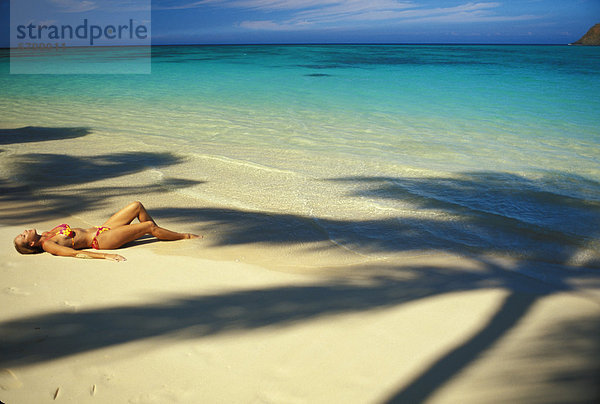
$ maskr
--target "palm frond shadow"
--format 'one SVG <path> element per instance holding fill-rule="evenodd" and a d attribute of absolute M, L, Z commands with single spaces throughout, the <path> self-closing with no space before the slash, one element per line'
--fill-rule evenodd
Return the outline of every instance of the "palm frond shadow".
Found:
<path fill-rule="evenodd" d="M 335 179 L 365 185 L 353 195 L 384 198 L 411 204 L 414 209 L 443 211 L 456 218 L 449 222 L 429 218 L 403 219 L 399 221 L 375 220 L 337 220 L 262 212 L 246 212 L 229 209 L 162 209 L 159 216 L 190 223 L 196 221 L 202 230 L 216 233 L 212 243 L 219 245 L 263 243 L 300 243 L 328 240 L 334 232 L 337 243 L 372 251 L 449 250 L 453 252 L 515 253 L 530 259 L 510 269 L 511 275 L 483 258 L 478 257 L 493 274 L 479 285 L 468 282 L 462 275 L 455 279 L 450 275 L 441 283 L 436 282 L 432 271 L 422 268 L 427 275 L 431 292 L 415 298 L 421 298 L 450 292 L 455 281 L 458 290 L 473 290 L 484 285 L 505 288 L 511 292 L 496 313 L 476 335 L 446 355 L 410 383 L 388 398 L 388 402 L 422 402 L 507 334 L 530 310 L 540 297 L 569 289 L 570 281 L 580 276 L 594 278 L 595 270 L 568 273 L 566 267 L 556 270 L 556 265 L 569 265 L 574 257 L 600 234 L 600 184 L 580 178 L 575 179 L 585 188 L 571 194 L 559 186 L 566 177 L 557 172 L 536 181 L 509 174 L 484 172 L 464 174 L 462 179 L 436 178 L 351 178 Z M 353 231 L 373 229 L 374 233 L 395 234 L 395 238 L 359 237 Z M 418 282 L 403 282 L 389 287 L 400 289 L 423 290 Z M 580 393 L 587 397 L 594 397 L 589 376 L 582 383 L 587 387 Z M 589 266 L 599 266 L 598 255 L 587 258 L 583 263 Z M 390 296 L 382 290 L 359 289 L 369 295 Z M 548 191 L 548 184 L 557 181 L 556 192 Z M 431 236 L 440 233 L 440 226 L 449 238 Z M 399 299 L 389 304 L 403 304 L 409 300 Z M 527 284 L 531 288 L 523 293 L 522 287 Z M 593 341 L 593 335 L 588 333 L 585 337 Z M 487 193 L 487 198 L 481 198 L 481 192 Z M 372 307 L 379 307 L 378 303 L 372 302 Z M 386 279 L 387 286 L 394 283 Z M 540 286 L 536 291 L 532 284 Z"/>
<path fill-rule="evenodd" d="M 151 167 L 163 167 L 177 164 L 183 161 L 181 157 L 169 152 L 160 153 L 146 152 L 122 152 L 82 157 L 78 156 L 46 153 L 38 153 L 22 154 L 16 157 L 12 163 L 17 176 L 24 182 L 38 189 L 44 189 L 58 186 L 84 184 L 102 179 L 113 178 L 135 173 Z"/>
<path fill-rule="evenodd" d="M 372 276 L 366 285 L 349 284 L 342 282 L 327 282 L 320 284 L 237 291 L 218 295 L 204 295 L 170 299 L 152 304 L 96 309 L 78 312 L 56 312 L 17 319 L 0 324 L 1 347 L 0 366 L 41 362 L 92 350 L 143 339 L 159 337 L 170 338 L 199 338 L 217 334 L 256 330 L 267 327 L 280 327 L 321 317 L 332 316 L 345 313 L 366 311 L 390 307 L 444 293 L 503 286 L 511 289 L 530 292 L 536 290 L 536 283 L 520 282 L 510 277 L 498 276 L 499 269 L 492 268 L 486 273 L 464 273 L 460 280 L 453 279 L 453 271 L 432 267 L 422 267 L 411 270 L 410 280 L 403 276 L 387 275 Z M 384 271 L 394 272 L 393 268 L 380 268 Z"/>
<path fill-rule="evenodd" d="M 78 127 L 65 127 L 61 128 L 57 127 L 38 127 L 28 126 L 24 127 L 11 129 L 0 129 L 0 144 L 7 144 L 26 143 L 48 141 L 66 139 L 71 139 L 85 136 L 91 133 L 90 128 Z"/>
<path fill-rule="evenodd" d="M 537 275 L 556 265 L 567 264 L 583 243 L 598 236 L 598 205 L 593 198 L 583 198 L 571 195 L 543 195 L 535 191 L 514 199 L 510 186 L 506 192 L 492 191 L 491 201 L 509 201 L 519 212 L 529 212 L 528 198 L 541 198 L 548 202 L 541 210 L 561 205 L 590 220 L 556 235 L 545 235 L 543 222 L 535 223 L 538 216 L 514 215 L 503 225 L 483 206 L 477 206 L 474 197 L 491 178 L 479 174 L 462 184 L 442 179 L 425 180 L 392 178 L 336 179 L 365 185 L 355 192 L 357 196 L 377 194 L 384 198 L 411 203 L 425 210 L 445 210 L 457 218 L 451 222 L 427 218 L 388 220 L 338 220 L 262 212 L 248 212 L 234 209 L 186 208 L 165 208 L 151 211 L 158 218 L 184 222 L 212 235 L 207 241 L 219 245 L 244 244 L 296 244 L 330 240 L 333 233 L 338 243 L 372 251 L 397 252 L 415 250 L 470 252 L 465 246 L 466 231 L 461 232 L 463 226 L 475 226 L 481 232 L 493 236 L 496 227 L 513 237 L 525 237 L 516 241 L 532 247 L 542 239 L 546 244 L 530 256 L 540 261 L 523 260 L 516 267 L 505 268 L 478 256 L 486 271 L 470 272 L 458 268 L 425 266 L 408 268 L 367 266 L 368 282 L 357 284 L 337 280 L 309 286 L 294 286 L 175 298 L 141 306 L 121 306 L 77 312 L 57 312 L 11 320 L 0 324 L 0 366 L 37 363 L 147 338 L 186 339 L 229 333 L 250 332 L 268 327 L 283 327 L 324 317 L 393 307 L 422 299 L 454 292 L 498 288 L 509 291 L 508 296 L 497 312 L 477 334 L 439 360 L 407 386 L 389 398 L 392 403 L 406 399 L 421 401 L 430 396 L 482 353 L 504 337 L 529 311 L 540 297 L 567 290 L 578 278 L 594 276 L 594 271 L 558 270 L 549 280 Z M 57 180 L 54 185 L 81 184 L 99 172 L 112 177 L 142 169 L 147 165 L 134 163 L 138 157 L 142 160 L 158 156 L 102 155 L 98 162 L 82 161 L 83 178 Z M 475 242 L 476 250 L 485 253 L 506 252 L 507 246 L 498 247 L 488 243 L 485 249 Z M 92 193 L 78 197 L 86 209 L 100 201 Z M 366 228 L 375 233 L 396 234 L 391 238 L 365 237 L 362 233 Z M 456 240 L 442 236 L 432 237 L 440 227 L 448 226 L 447 234 L 455 234 Z M 560 247 L 550 258 L 551 264 L 543 263 L 548 246 Z M 111 191 L 124 193 L 143 191 L 132 186 Z M 57 156 L 43 156 L 44 164 L 57 162 Z M 175 164 L 178 159 L 167 155 L 162 161 L 166 164 Z M 412 271 L 410 276 L 395 276 L 407 270 Z M 590 183 L 591 192 L 596 192 L 598 184 Z M 68 203 L 59 193 L 55 200 Z M 435 194 L 423 196 L 423 189 Z M 195 184 L 183 181 L 180 186 Z M 27 164 L 36 164 L 32 158 Z"/>
<path fill-rule="evenodd" d="M 33 153 L 15 156 L 11 162 L 14 175 L 19 181 L 19 185 L 5 180 L 0 180 L 0 200 L 13 203 L 16 207 L 8 208 L 0 211 L 0 222 L 12 225 L 30 224 L 40 220 L 62 217 L 88 211 L 101 206 L 110 198 L 130 195 L 136 200 L 141 195 L 195 186 L 203 183 L 203 181 L 166 177 L 146 185 L 90 186 L 93 182 L 120 177 L 152 168 L 164 167 L 178 164 L 184 160 L 180 157 L 171 153 L 134 152 L 123 152 L 85 157 L 68 155 Z M 28 206 L 39 199 L 45 203 Z M 69 190 L 55 190 L 63 186 L 69 186 Z"/>
<path fill-rule="evenodd" d="M 523 257 L 565 263 L 575 254 L 590 244 L 598 243 L 600 235 L 600 183 L 574 174 L 550 171 L 540 174 L 534 179 L 510 173 L 482 171 L 461 173 L 445 177 L 356 177 L 338 178 L 329 180 L 356 185 L 356 190 L 350 195 L 396 202 L 413 211 L 434 213 L 434 217 L 451 217 L 451 220 L 443 220 L 402 218 L 402 222 L 435 237 L 442 236 L 441 243 L 451 246 L 455 242 L 470 250 L 478 251 L 511 252 Z M 589 260 L 591 264 L 600 265 L 600 254 Z"/>
<path fill-rule="evenodd" d="M 325 317 L 390 308 L 444 294 L 493 288 L 504 288 L 511 291 L 498 311 L 478 333 L 438 361 L 406 387 L 388 400 L 392 402 L 422 402 L 499 340 L 524 317 L 537 300 L 550 294 L 570 289 L 568 276 L 551 287 L 506 271 L 490 262 L 485 271 L 464 271 L 460 268 L 424 266 L 400 269 L 388 266 L 370 268 L 374 273 L 365 283 L 349 282 L 339 279 L 312 285 L 289 286 L 228 292 L 223 294 L 174 297 L 153 303 L 136 306 L 119 306 L 74 312 L 57 312 L 15 319 L 0 324 L 0 366 L 6 367 L 39 363 L 126 343 L 154 338 L 161 341 L 197 339 L 215 335 L 251 332 L 268 328 L 280 328 Z M 582 337 L 596 345 L 595 336 L 586 331 Z M 549 356 L 558 353 L 545 351 Z"/>

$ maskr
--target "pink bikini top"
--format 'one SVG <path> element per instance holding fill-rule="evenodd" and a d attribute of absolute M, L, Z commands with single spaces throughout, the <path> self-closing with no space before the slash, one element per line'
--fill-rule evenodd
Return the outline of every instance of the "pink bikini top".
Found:
<path fill-rule="evenodd" d="M 57 235 L 61 235 L 71 239 L 73 248 L 74 246 L 74 241 L 75 233 L 68 224 L 60 224 L 51 230 L 42 234 L 42 238 L 41 242 L 42 244 L 46 241 L 52 238 Z"/>

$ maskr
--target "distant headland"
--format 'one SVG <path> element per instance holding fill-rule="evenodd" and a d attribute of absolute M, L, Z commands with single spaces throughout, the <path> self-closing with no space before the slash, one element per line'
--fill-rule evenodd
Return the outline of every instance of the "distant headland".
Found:
<path fill-rule="evenodd" d="M 591 27 L 585 35 L 577 41 L 571 44 L 574 45 L 583 45 L 596 46 L 600 46 L 600 22 Z"/>

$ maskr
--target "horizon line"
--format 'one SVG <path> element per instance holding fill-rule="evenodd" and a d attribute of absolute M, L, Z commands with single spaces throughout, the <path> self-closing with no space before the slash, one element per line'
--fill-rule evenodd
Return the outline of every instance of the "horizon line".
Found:
<path fill-rule="evenodd" d="M 377 46 L 387 45 L 394 46 L 587 46 L 571 43 L 500 43 L 502 42 L 492 43 L 464 42 L 263 42 L 251 42 L 245 43 L 226 42 L 222 43 L 171 43 L 143 45 L 81 45 L 66 46 L 65 48 L 114 48 L 137 47 L 152 47 L 175 46 L 328 46 L 357 45 L 370 46 L 368 45 Z M 26 48 L 6 46 L 0 46 L 0 49 L 42 50 L 47 48 Z"/>

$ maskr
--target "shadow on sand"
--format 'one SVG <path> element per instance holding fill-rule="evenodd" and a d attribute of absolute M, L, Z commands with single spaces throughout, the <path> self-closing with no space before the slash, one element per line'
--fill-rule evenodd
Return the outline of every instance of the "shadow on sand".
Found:
<path fill-rule="evenodd" d="M 569 263 L 600 268 L 600 244 L 600 183 L 572 175 L 551 172 L 535 180 L 508 173 L 475 172 L 449 177 L 419 178 L 358 177 L 333 179 L 328 181 L 349 183 L 354 190 L 346 197 L 388 201 L 412 213 L 406 216 L 366 219 L 341 219 L 274 213 L 211 208 L 159 209 L 156 214 L 183 223 L 198 223 L 198 232 L 215 233 L 211 240 L 216 245 L 248 244 L 259 243 L 284 244 L 334 240 L 338 244 L 363 253 L 420 251 L 427 250 L 469 254 L 496 253 L 561 265 Z"/>
<path fill-rule="evenodd" d="M 273 327 L 278 328 L 319 318 L 388 308 L 448 293 L 493 288 L 504 288 L 510 292 L 496 314 L 471 338 L 447 354 L 391 398 L 389 402 L 422 402 L 496 343 L 521 320 L 538 299 L 553 293 L 570 289 L 565 284 L 549 287 L 489 264 L 485 272 L 469 272 L 456 268 L 416 267 L 401 270 L 393 267 L 368 268 L 375 273 L 365 284 L 345 283 L 341 280 L 308 286 L 294 286 L 238 291 L 221 294 L 179 298 L 137 306 L 119 306 L 75 312 L 57 312 L 20 318 L 0 324 L 0 367 L 34 364 L 107 347 L 150 338 L 173 339 L 194 339 L 222 334 L 253 331 Z M 590 368 L 555 372 L 551 375 L 562 388 L 568 389 L 575 384 L 579 390 L 572 396 L 591 398 L 598 369 Z M 595 341 L 599 327 L 589 325 L 597 323 L 598 318 L 591 318 L 588 327 L 580 328 L 579 338 L 588 341 Z M 582 347 L 579 343 L 570 354 L 580 356 L 593 355 L 599 350 L 596 342 Z M 550 344 L 544 355 L 559 355 L 562 348 Z"/>
<path fill-rule="evenodd" d="M 572 243 L 552 257 L 553 264 L 522 260 L 518 267 L 505 268 L 479 257 L 484 271 L 473 273 L 460 268 L 420 266 L 408 268 L 385 267 L 375 264 L 362 269 L 371 274 L 364 284 L 350 284 L 341 279 L 308 286 L 292 286 L 189 297 L 136 306 L 120 306 L 76 312 L 57 312 L 14 319 L 0 324 L 0 367 L 39 363 L 80 353 L 148 338 L 184 339 L 289 325 L 318 318 L 398 306 L 406 303 L 454 292 L 498 288 L 508 290 L 507 297 L 494 316 L 471 338 L 449 352 L 412 381 L 388 398 L 388 402 L 423 402 L 500 340 L 523 319 L 540 298 L 559 292 L 569 291 L 573 280 L 598 276 L 594 270 L 568 270 L 550 271 L 553 265 L 568 263 L 581 238 L 597 237 L 598 231 L 587 224 L 580 226 L 578 232 L 560 234 L 548 241 L 552 245 L 559 245 L 568 239 Z M 328 240 L 330 229 L 338 229 L 340 243 L 355 243 L 355 236 L 344 231 L 367 228 L 380 233 L 398 232 L 395 239 L 362 239 L 363 243 L 373 251 L 407 251 L 425 241 L 419 230 L 447 225 L 447 223 L 425 218 L 408 220 L 394 226 L 388 220 L 338 221 L 319 218 L 316 226 L 314 219 L 301 216 L 250 212 L 232 209 L 189 209 L 167 208 L 150 211 L 157 219 L 166 218 L 197 226 L 199 230 L 218 232 L 213 242 L 222 245 L 264 243 L 269 244 L 310 242 Z M 86 158 L 48 154 L 23 155 L 17 168 L 22 176 L 55 205 L 74 213 L 92 209 L 107 196 L 130 195 L 137 200 L 145 193 L 166 186 L 182 187 L 196 185 L 195 181 L 168 179 L 151 186 L 125 185 L 108 189 L 89 186 L 73 195 L 52 191 L 55 186 L 84 184 L 104 178 L 114 178 L 152 167 L 177 164 L 181 158 L 169 153 L 117 153 Z M 408 199 L 420 209 L 444 210 L 456 217 L 455 224 L 479 225 L 484 233 L 492 231 L 499 220 L 483 206 L 474 206 L 482 189 L 489 188 L 491 195 L 490 200 L 510 201 L 514 208 L 529 212 L 531 200 L 544 196 L 551 206 L 565 206 L 589 217 L 592 225 L 598 224 L 597 205 L 571 196 L 543 195 L 534 191 L 517 197 L 498 187 L 507 182 L 499 175 L 497 184 L 490 184 L 490 176 L 476 175 L 465 183 L 436 179 L 425 180 L 376 178 L 360 179 L 369 186 L 356 194 L 376 193 L 385 198 Z M 552 376 L 567 389 L 578 386 L 574 396 L 590 401 L 594 396 L 598 366 L 594 365 L 575 374 L 570 371 Z M 545 232 L 537 223 L 528 223 L 519 217 L 513 217 L 502 231 L 517 236 L 522 230 L 533 244 Z M 594 343 L 572 353 L 584 357 L 598 352 L 597 327 L 579 327 L 580 338 Z M 453 244 L 449 239 L 435 239 L 425 246 L 433 252 L 442 249 L 453 250 L 463 243 Z M 1 212 L 0 217 L 3 221 L 37 220 L 31 213 Z M 552 279 L 536 279 L 528 274 L 544 272 L 547 266 Z M 587 319 L 596 326 L 599 318 Z M 391 182 L 405 186 L 389 188 Z M 430 190 L 427 196 L 417 189 Z"/>
<path fill-rule="evenodd" d="M 48 141 L 66 139 L 71 139 L 85 136 L 91 133 L 90 128 L 80 128 L 66 127 L 62 128 L 50 127 L 35 127 L 29 126 L 25 127 L 12 129 L 0 129 L 0 144 L 7 144 L 24 143 Z"/>
<path fill-rule="evenodd" d="M 6 180 L 0 180 L 0 201 L 12 202 L 17 206 L 0 211 L 0 222 L 12 225 L 30 225 L 37 221 L 63 217 L 92 210 L 101 206 L 110 198 L 131 195 L 135 200 L 150 193 L 161 192 L 175 188 L 179 189 L 201 184 L 202 181 L 164 177 L 149 184 L 138 185 L 134 184 L 128 185 L 98 186 L 89 185 L 95 182 L 130 175 L 147 169 L 164 167 L 178 164 L 183 161 L 181 157 L 171 153 L 135 152 L 122 152 L 84 157 L 58 154 L 21 154 L 12 158 L 11 167 L 14 177 L 18 178 L 20 184 L 15 184 Z M 36 200 L 44 200 L 44 205 L 36 204 Z M 55 190 L 67 185 L 69 190 Z"/>

